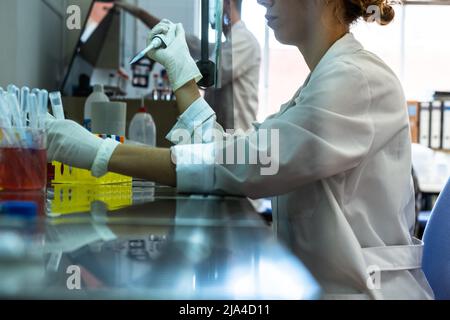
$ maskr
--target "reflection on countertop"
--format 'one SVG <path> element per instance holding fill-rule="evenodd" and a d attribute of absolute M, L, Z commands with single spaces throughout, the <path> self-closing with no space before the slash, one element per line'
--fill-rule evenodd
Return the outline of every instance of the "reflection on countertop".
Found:
<path fill-rule="evenodd" d="M 228 197 L 179 195 L 172 188 L 141 185 L 130 189 L 130 202 L 122 200 L 128 186 L 120 192 L 115 192 L 121 203 L 104 190 L 89 191 L 90 206 L 86 207 L 83 198 L 74 190 L 63 190 L 59 187 L 49 189 L 45 200 L 47 213 L 32 221 L 0 217 L 0 237 L 8 240 L 0 245 L 0 273 L 9 276 L 0 278 L 0 293 L 1 297 L 84 299 L 314 299 L 320 297 L 320 289 L 310 274 L 296 257 L 275 241 L 270 228 L 245 198 Z M 72 201 L 72 209 L 87 209 L 78 211 L 65 209 L 60 200 Z M 117 186 L 111 190 L 122 190 Z"/>

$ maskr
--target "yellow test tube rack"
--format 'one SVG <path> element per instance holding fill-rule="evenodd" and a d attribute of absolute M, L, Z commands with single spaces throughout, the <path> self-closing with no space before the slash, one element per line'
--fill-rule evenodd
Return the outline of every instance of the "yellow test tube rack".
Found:
<path fill-rule="evenodd" d="M 79 213 L 90 212 L 91 204 L 96 201 L 101 201 L 105 203 L 109 211 L 116 210 L 128 206 L 132 204 L 132 178 L 114 173 L 109 173 L 100 178 L 93 177 L 90 171 L 73 167 L 57 162 L 52 162 L 52 172 L 49 183 L 53 186 L 54 192 L 54 196 L 51 205 L 52 216 L 57 216 L 75 213 Z M 103 135 L 98 135 L 102 139 L 111 138 L 121 143 L 124 143 L 124 137 Z"/>
<path fill-rule="evenodd" d="M 96 201 L 101 201 L 106 204 L 108 211 L 112 211 L 132 205 L 132 183 L 123 183 L 125 184 L 91 185 L 78 185 L 56 184 L 54 186 L 54 196 L 51 202 L 51 208 L 52 216 L 56 216 L 65 215 L 73 213 L 83 213 L 90 212 L 91 204 Z"/>
<path fill-rule="evenodd" d="M 112 184 L 131 183 L 133 178 L 113 173 L 109 173 L 104 176 L 100 178 L 96 178 L 92 176 L 91 172 L 87 170 L 76 168 L 70 166 L 64 165 L 58 162 L 53 162 L 52 164 L 54 167 L 54 177 L 50 183 L 55 184 L 70 184 L 93 185 L 103 185 Z"/>

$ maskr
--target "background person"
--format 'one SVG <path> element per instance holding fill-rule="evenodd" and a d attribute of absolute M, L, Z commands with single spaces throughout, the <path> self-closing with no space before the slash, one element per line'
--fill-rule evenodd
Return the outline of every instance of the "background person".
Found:
<path fill-rule="evenodd" d="M 259 83 L 261 60 L 261 48 L 256 38 L 247 28 L 241 18 L 242 8 L 242 0 L 224 0 L 224 18 L 223 29 L 226 39 L 222 47 L 221 80 L 221 89 L 208 88 L 205 93 L 205 99 L 214 110 L 219 124 L 226 129 L 239 129 L 246 131 L 252 128 L 252 124 L 257 120 L 259 101 Z M 122 1 L 117 1 L 116 7 L 124 10 L 142 21 L 149 29 L 153 29 L 161 20 L 140 8 Z M 187 33 L 186 38 L 192 57 L 198 61 L 201 57 L 201 43 L 199 38 Z M 215 44 L 210 44 L 210 55 L 214 55 Z"/>

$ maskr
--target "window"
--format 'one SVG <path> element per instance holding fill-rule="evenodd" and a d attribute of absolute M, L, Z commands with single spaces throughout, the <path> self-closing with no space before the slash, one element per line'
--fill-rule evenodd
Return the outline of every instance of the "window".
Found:
<path fill-rule="evenodd" d="M 402 26 L 403 10 L 401 6 L 395 6 L 396 16 L 393 22 L 386 26 L 381 26 L 376 23 L 366 23 L 364 20 L 357 23 L 351 28 L 351 32 L 354 34 L 356 39 L 361 42 L 364 48 L 380 57 L 397 75 L 401 79 L 403 75 L 402 58 Z"/>
<path fill-rule="evenodd" d="M 380 56 L 397 74 L 401 80 L 408 100 L 430 100 L 435 91 L 450 91 L 450 85 L 450 42 L 447 41 L 445 31 L 450 29 L 450 6 L 444 5 L 408 5 L 403 7 L 397 6 L 396 11 L 396 18 L 393 23 L 385 27 L 372 24 L 360 23 L 352 30 L 367 49 Z"/>
<path fill-rule="evenodd" d="M 450 91 L 450 41 L 448 41 L 447 32 L 450 28 L 450 5 L 407 5 L 395 7 L 397 17 L 389 26 L 380 26 L 375 23 L 368 24 L 362 21 L 353 26 L 351 31 L 366 49 L 374 53 L 386 62 L 397 75 L 404 87 L 407 100 L 430 100 L 434 91 Z M 254 1 L 243 1 L 243 19 L 249 28 L 255 35 L 261 44 L 263 52 L 263 61 L 260 84 L 260 110 L 258 118 L 262 120 L 269 115 L 278 111 L 281 104 L 289 100 L 304 81 L 309 73 L 308 69 L 297 48 L 282 45 L 277 42 L 272 31 L 267 28 L 264 17 L 266 11 Z"/>
<path fill-rule="evenodd" d="M 448 30 L 450 30 L 450 5 L 413 5 L 405 7 L 405 39 L 404 62 L 404 84 L 408 99 L 429 100 L 435 91 L 450 91 L 450 43 L 448 40 Z"/>

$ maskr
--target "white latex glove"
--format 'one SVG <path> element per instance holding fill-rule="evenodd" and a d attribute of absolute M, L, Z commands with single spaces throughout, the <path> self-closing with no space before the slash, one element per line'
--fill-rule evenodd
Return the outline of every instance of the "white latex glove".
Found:
<path fill-rule="evenodd" d="M 111 157 L 119 142 L 109 139 L 104 140 L 94 135 L 75 122 L 70 120 L 57 120 L 49 114 L 46 121 L 47 141 L 47 155 L 49 161 L 56 161 L 78 168 L 91 170 L 93 176 L 100 177 L 104 175 L 108 172 L 108 164 Z"/>
<path fill-rule="evenodd" d="M 191 56 L 187 45 L 185 33 L 182 24 L 175 24 L 165 19 L 156 26 L 151 31 L 148 38 L 148 45 L 156 35 L 164 35 L 167 48 L 163 48 L 152 50 L 147 55 L 152 59 L 163 65 L 166 69 L 174 91 L 176 91 L 181 87 L 193 79 L 197 82 L 201 80 L 202 76 L 195 62 Z"/>

